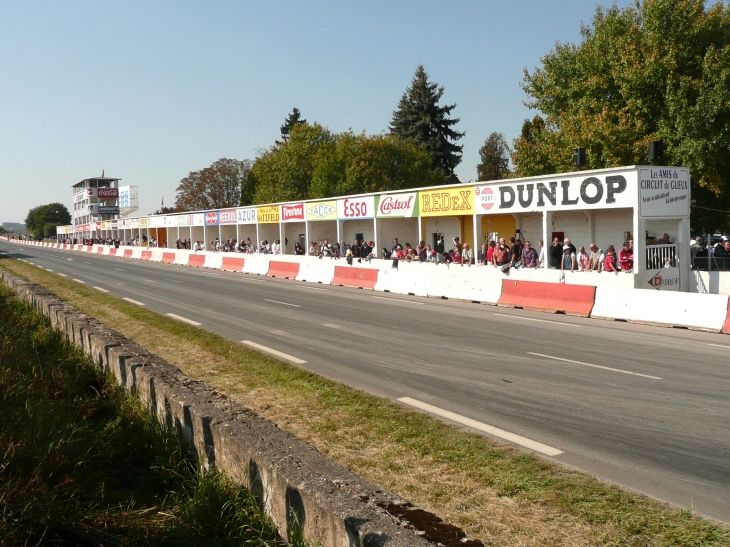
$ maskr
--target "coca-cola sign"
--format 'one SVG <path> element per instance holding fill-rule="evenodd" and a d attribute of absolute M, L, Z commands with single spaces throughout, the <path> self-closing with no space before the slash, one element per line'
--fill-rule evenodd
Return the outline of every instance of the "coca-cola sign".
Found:
<path fill-rule="evenodd" d="M 304 204 L 300 204 L 288 205 L 281 205 L 281 221 L 284 222 L 303 221 L 305 218 Z"/>
<path fill-rule="evenodd" d="M 99 199 L 118 199 L 119 195 L 119 192 L 117 188 L 98 188 L 97 192 Z"/>
<path fill-rule="evenodd" d="M 410 217 L 414 216 L 414 212 L 416 201 L 416 193 L 403 193 L 405 194 L 384 195 L 380 196 L 377 211 L 377 217 L 395 218 Z"/>

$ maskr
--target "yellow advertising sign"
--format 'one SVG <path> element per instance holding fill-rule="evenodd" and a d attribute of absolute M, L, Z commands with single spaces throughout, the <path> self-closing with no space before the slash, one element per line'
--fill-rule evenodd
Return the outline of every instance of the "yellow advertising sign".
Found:
<path fill-rule="evenodd" d="M 139 227 L 142 228 L 147 228 L 149 225 L 149 218 L 145 218 L 139 218 Z"/>
<path fill-rule="evenodd" d="M 101 224 L 101 229 L 104 230 L 110 229 L 111 225 L 111 223 L 107 221 L 102 221 Z"/>
<path fill-rule="evenodd" d="M 261 224 L 280 223 L 280 205 L 270 205 L 272 206 L 256 207 L 257 222 Z"/>
<path fill-rule="evenodd" d="M 337 219 L 337 202 L 334 200 L 325 201 L 312 203 L 308 203 L 305 205 L 306 211 L 306 217 L 308 221 L 335 220 Z"/>
<path fill-rule="evenodd" d="M 437 216 L 449 216 L 472 215 L 474 211 L 474 190 L 472 186 L 465 188 L 448 188 L 440 189 L 436 188 L 429 190 L 419 192 L 420 215 L 424 217 Z"/>

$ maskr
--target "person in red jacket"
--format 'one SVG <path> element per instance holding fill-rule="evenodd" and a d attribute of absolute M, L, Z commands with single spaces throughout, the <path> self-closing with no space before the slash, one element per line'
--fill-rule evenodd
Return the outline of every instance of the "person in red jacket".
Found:
<path fill-rule="evenodd" d="M 623 248 L 619 252 L 619 263 L 622 270 L 627 272 L 633 270 L 633 252 L 628 241 L 623 244 Z"/>

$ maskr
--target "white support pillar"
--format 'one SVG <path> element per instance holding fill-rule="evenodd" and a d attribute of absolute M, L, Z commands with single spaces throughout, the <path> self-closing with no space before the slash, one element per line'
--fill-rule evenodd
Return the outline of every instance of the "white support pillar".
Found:
<path fill-rule="evenodd" d="M 550 257 L 549 254 L 552 243 L 552 212 L 548 211 L 543 211 L 542 216 L 542 233 L 544 256 L 543 268 L 549 268 Z"/>
<path fill-rule="evenodd" d="M 309 222 L 305 220 L 305 248 L 304 250 L 305 256 L 309 256 L 309 248 L 311 243 L 309 237 Z"/>
<path fill-rule="evenodd" d="M 285 224 L 281 222 L 279 222 L 279 244 L 280 254 L 285 254 L 286 246 L 284 242 L 285 240 Z"/>
<path fill-rule="evenodd" d="M 595 230 L 595 215 L 593 211 L 587 210 L 589 211 L 583 211 L 587 218 L 589 223 L 590 242 L 594 244 L 596 239 Z"/>
<path fill-rule="evenodd" d="M 481 246 L 482 242 L 479 237 L 480 233 L 482 215 L 474 213 L 473 220 L 473 237 L 474 245 L 473 249 L 475 264 L 477 264 L 478 255 L 481 250 Z"/>
<path fill-rule="evenodd" d="M 341 239 L 341 234 L 344 230 L 342 225 L 343 221 L 339 220 L 336 221 L 337 231 L 337 243 L 338 247 L 339 247 Z"/>
<path fill-rule="evenodd" d="M 421 241 L 423 240 L 423 218 L 419 216 L 418 218 L 417 216 L 418 226 L 418 234 L 419 246 Z"/>
<path fill-rule="evenodd" d="M 648 288 L 645 277 L 646 277 L 646 220 L 640 216 L 638 206 L 633 209 L 633 250 L 634 266 L 633 271 L 635 288 Z M 623 245 L 622 241 L 619 245 Z"/>
<path fill-rule="evenodd" d="M 374 237 L 374 247 L 376 254 L 379 258 L 384 258 L 380 254 L 381 249 L 380 248 L 380 244 L 378 231 L 378 227 L 379 221 L 377 217 L 373 219 Z"/>
<path fill-rule="evenodd" d="M 689 292 L 689 282 L 691 257 L 690 256 L 691 249 L 689 244 L 690 242 L 690 218 L 683 218 L 678 221 L 677 256 L 680 278 L 680 291 L 685 292 Z"/>

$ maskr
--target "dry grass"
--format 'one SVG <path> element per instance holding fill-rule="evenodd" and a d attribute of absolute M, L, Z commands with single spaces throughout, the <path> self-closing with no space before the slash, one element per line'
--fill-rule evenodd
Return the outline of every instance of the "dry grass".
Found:
<path fill-rule="evenodd" d="M 381 399 L 353 390 L 251 350 L 200 329 L 183 324 L 55 276 L 30 265 L 5 259 L 0 264 L 10 271 L 48 287 L 65 300 L 94 316 L 194 377 L 206 381 L 317 448 L 343 466 L 459 526 L 471 536 L 491 545 L 529 546 L 650 545 L 730 545 L 730 534 L 727 529 L 647 498 L 602 483 L 585 474 L 575 472 Z"/>

